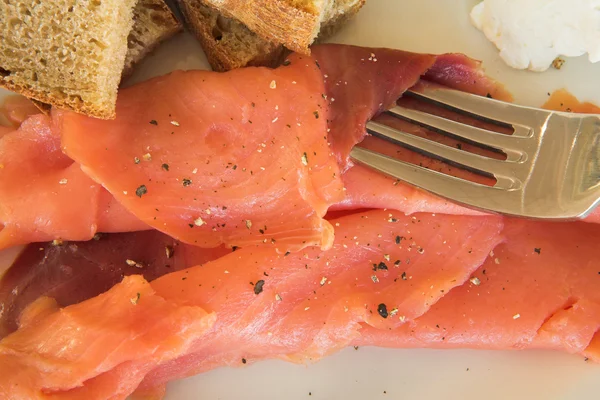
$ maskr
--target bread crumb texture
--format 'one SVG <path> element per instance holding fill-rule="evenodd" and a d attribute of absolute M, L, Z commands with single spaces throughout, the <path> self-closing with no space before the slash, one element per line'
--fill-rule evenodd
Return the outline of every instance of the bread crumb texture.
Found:
<path fill-rule="evenodd" d="M 163 0 L 139 0 L 134 9 L 134 22 L 133 27 L 128 36 L 128 50 L 126 55 L 123 73 L 123 79 L 127 77 L 132 72 L 134 65 L 140 61 L 158 45 L 164 40 L 181 31 L 182 27 L 173 15 Z"/>
<path fill-rule="evenodd" d="M 200 42 L 207 56 L 209 62 L 214 70 L 223 71 L 248 66 L 262 66 L 275 67 L 283 60 L 288 51 L 280 43 L 268 40 L 256 34 L 238 20 L 227 17 L 214 7 L 205 5 L 197 0 L 180 0 L 180 4 L 189 26 Z M 364 5 L 365 0 L 329 0 L 327 8 L 322 4 L 322 17 L 321 30 L 318 36 L 318 40 L 324 40 L 333 34 Z M 290 4 L 299 7 L 299 3 L 314 3 L 300 0 L 297 4 L 290 0 Z"/>
<path fill-rule="evenodd" d="M 192 30 L 202 46 L 213 69 L 219 71 L 224 71 L 247 66 L 267 66 L 276 67 L 283 55 L 284 49 L 282 45 L 267 41 L 252 33 L 246 26 L 235 20 L 225 17 L 218 11 L 195 0 L 186 0 L 181 2 L 182 10 Z"/>
<path fill-rule="evenodd" d="M 117 92 L 128 48 L 127 39 L 133 24 L 132 11 L 136 0 L 0 0 L 0 28 L 2 39 L 0 51 L 0 86 L 23 94 L 28 97 L 61 108 L 69 109 L 100 118 L 114 118 Z"/>

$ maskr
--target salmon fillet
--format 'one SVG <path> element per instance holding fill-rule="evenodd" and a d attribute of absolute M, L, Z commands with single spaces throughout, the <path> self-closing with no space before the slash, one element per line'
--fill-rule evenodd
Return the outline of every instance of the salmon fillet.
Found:
<path fill-rule="evenodd" d="M 377 210 L 344 217 L 331 221 L 338 233 L 333 247 L 328 252 L 312 246 L 299 253 L 279 254 L 274 249 L 258 246 L 245 247 L 206 264 L 166 275 L 147 285 L 142 278 L 129 277 L 105 294 L 58 311 L 51 307 L 49 315 L 28 308 L 25 320 L 35 320 L 35 314 L 41 315 L 35 324 L 26 324 L 0 342 L 0 357 L 14 357 L 23 366 L 17 376 L 0 374 L 0 392 L 15 389 L 12 383 L 30 379 L 31 384 L 26 385 L 28 398 L 44 398 L 39 391 L 52 391 L 56 398 L 69 397 L 71 393 L 86 393 L 89 399 L 102 398 L 117 385 L 119 396 L 130 390 L 141 373 L 146 375 L 139 392 L 154 391 L 168 381 L 222 365 L 240 365 L 271 357 L 277 357 L 296 362 L 314 361 L 346 346 L 359 336 L 361 322 L 382 329 L 392 329 L 419 317 L 452 288 L 463 283 L 501 239 L 502 220 L 496 217 L 433 216 L 421 215 L 416 220 L 396 211 Z M 164 327 L 174 326 L 173 331 L 179 330 L 173 316 L 142 312 L 144 320 L 132 322 L 122 314 L 138 310 L 130 302 L 143 287 L 137 307 L 154 300 L 174 310 L 208 310 L 217 320 L 208 331 L 190 333 L 186 338 L 185 350 L 156 363 L 160 357 L 153 354 L 146 365 L 129 364 L 130 373 L 122 377 L 122 385 L 112 381 L 117 378 L 116 362 L 107 362 L 104 357 L 114 357 L 113 352 L 89 350 L 89 356 L 78 358 L 78 349 L 68 351 L 69 360 L 59 357 L 58 346 L 70 337 L 82 346 L 91 340 L 84 335 L 111 335 L 111 343 L 133 349 L 118 356 L 120 364 L 135 356 L 135 346 L 112 331 L 126 324 L 126 338 L 132 337 L 128 329 L 150 329 L 147 334 L 164 335 Z M 110 313 L 103 319 L 77 318 L 80 336 L 68 334 L 73 328 L 69 315 L 97 315 L 93 307 L 110 304 Z M 49 364 L 69 365 L 70 369 L 47 376 L 38 376 L 46 364 L 36 362 L 40 353 Z M 110 386 L 95 385 L 96 379 L 107 380 L 105 371 L 110 371 Z M 58 332 L 48 339 L 43 332 Z M 18 355 L 13 355 L 14 346 L 20 346 Z M 153 347 L 149 338 L 146 346 Z M 157 322 L 161 326 L 149 328 Z"/>
<path fill-rule="evenodd" d="M 418 156 L 370 137 L 365 138 L 364 122 L 390 105 L 406 88 L 417 83 L 422 74 L 430 81 L 500 98 L 505 95 L 501 87 L 483 76 L 476 63 L 459 55 L 431 56 L 333 45 L 315 48 L 316 65 L 311 58 L 291 58 L 291 64 L 280 68 L 295 77 L 299 62 L 305 78 L 321 74 L 320 111 L 310 126 L 336 149 L 318 162 L 295 144 L 292 153 L 301 159 L 287 163 L 291 170 L 304 172 L 303 188 L 312 191 L 303 208 L 312 212 L 305 244 L 295 237 L 282 248 L 270 228 L 246 224 L 237 207 L 226 208 L 245 224 L 213 241 L 204 232 L 181 230 L 190 241 L 201 239 L 203 245 L 243 243 L 245 247 L 230 253 L 222 248 L 198 256 L 198 266 L 165 275 L 150 282 L 139 276 L 129 276 L 105 293 L 65 308 L 61 302 L 44 295 L 30 304 L 20 316 L 18 330 L 0 341 L 0 395 L 30 398 L 124 398 L 135 390 L 138 396 L 161 395 L 168 381 L 222 366 L 240 366 L 267 358 L 278 358 L 294 362 L 311 362 L 351 344 L 396 347 L 458 347 L 504 349 L 544 348 L 576 353 L 600 362 L 600 300 L 595 249 L 600 233 L 593 223 L 543 223 L 488 216 L 439 215 L 475 213 L 346 162 L 347 151 L 359 140 L 367 147 L 416 163 L 427 162 Z M 131 133 L 135 121 L 117 136 L 88 120 L 81 121 L 69 114 L 55 114 L 57 124 L 73 124 L 70 138 L 63 140 L 67 152 L 75 149 L 87 173 L 112 189 L 81 195 L 87 199 L 103 196 L 102 201 L 125 205 L 120 210 L 153 225 L 151 217 L 171 201 L 184 208 L 177 181 L 149 204 L 140 203 L 172 173 L 190 170 L 184 161 L 170 162 L 172 154 L 188 154 L 195 137 L 189 133 L 171 154 L 166 137 L 184 126 L 182 118 L 167 115 L 168 103 L 141 131 L 161 147 L 149 149 Z M 190 74 L 158 78 L 147 87 L 157 94 L 175 76 L 180 89 L 198 85 L 206 103 L 218 100 L 223 111 L 226 103 Z M 128 203 L 112 192 L 138 181 L 140 176 L 154 183 Z M 347 194 L 336 208 L 350 214 L 322 223 L 324 210 L 338 199 L 341 171 Z M 433 137 L 431 132 L 379 115 L 380 119 L 424 137 Z M 231 153 L 227 147 L 206 165 L 220 165 L 229 175 L 233 169 L 225 160 Z M 111 146 L 119 156 L 118 174 L 102 156 L 104 146 Z M 276 95 L 277 109 L 270 103 L 262 109 L 261 118 L 272 124 L 281 102 Z M 315 226 L 335 228 L 335 239 L 328 251 L 319 230 Z M 86 144 L 80 138 L 82 126 L 93 128 L 100 141 Z M 229 147 L 237 143 L 226 128 L 206 144 L 224 144 L 217 139 L 225 137 Z M 434 161 L 427 161 L 430 168 L 480 179 Z M 132 100 L 130 116 L 150 117 L 150 112 Z M 334 55 L 357 65 L 355 69 L 333 66 Z M 356 213 L 358 207 L 399 207 L 399 211 L 375 210 Z M 165 261 L 163 253 L 147 251 L 156 267 Z M 61 294 L 51 285 L 38 290 L 38 295 Z M 142 233 L 130 243 L 144 254 Z M 272 90 L 294 88 L 288 76 L 287 86 L 277 81 Z M 61 266 L 67 251 L 59 252 L 52 265 Z M 411 107 L 427 107 L 402 98 L 400 104 Z M 397 62 L 407 74 L 398 77 L 393 71 Z M 198 173 L 210 182 L 211 166 Z M 192 178 L 182 189 L 199 190 Z M 81 171 L 70 158 L 57 159 Z M 276 72 L 264 70 L 264 84 Z M 115 260 L 127 257 L 122 249 L 115 252 Z M 91 264 L 102 266 L 111 262 L 99 258 Z M 197 110 L 190 100 L 181 110 Z M 359 79 L 345 81 L 351 69 Z M 451 146 L 463 145 L 447 138 L 441 140 Z M 106 213 L 105 224 L 119 222 Z M 149 274 L 163 275 L 165 269 L 155 268 Z M 203 217 L 199 229 L 214 221 Z M 184 257 L 178 268 L 195 261 Z M 323 116 L 336 123 L 321 125 Z M 88 229 L 90 216 L 82 213 L 87 218 L 82 230 Z M 200 122 L 200 132 L 212 131 Z M 148 151 L 147 161 L 136 155 Z M 339 169 L 335 179 L 329 167 Z M 89 259 L 100 253 L 90 250 Z M 231 124 L 224 117 L 216 122 Z M 259 236 L 251 228 L 262 228 Z M 406 214 L 426 210 L 432 213 Z"/>
<path fill-rule="evenodd" d="M 394 331 L 383 331 L 364 326 L 354 344 L 393 347 L 416 347 L 510 349 L 543 348 L 583 354 L 598 361 L 597 340 L 591 341 L 600 328 L 600 294 L 598 287 L 600 272 L 597 262 L 597 244 L 600 239 L 600 232 L 594 224 L 578 223 L 546 223 L 507 219 L 505 231 L 506 241 L 495 248 L 486 261 L 466 283 L 447 294 L 424 315 L 413 322 Z"/>
<path fill-rule="evenodd" d="M 0 249 L 32 242 L 50 241 L 55 239 L 90 240 L 96 232 L 122 232 L 149 229 L 146 225 L 127 211 L 99 185 L 82 172 L 78 164 L 62 153 L 60 146 L 60 136 L 51 129 L 51 119 L 41 114 L 26 119 L 16 131 L 6 134 L 0 138 L 0 222 L 2 226 L 0 233 Z"/>
<path fill-rule="evenodd" d="M 209 314 L 200 307 L 179 306 L 156 295 L 150 285 L 140 276 L 128 277 L 104 294 L 76 305 L 57 310 L 48 301 L 34 302 L 25 324 L 17 331 L 0 341 L 0 398 L 37 399 L 61 398 L 74 399 L 123 399 L 136 388 L 146 373 L 156 365 L 184 354 L 188 349 L 192 339 L 201 335 L 214 324 L 215 314 Z"/>
<path fill-rule="evenodd" d="M 104 186 L 123 205 L 145 223 L 184 242 L 205 247 L 213 247 L 223 243 L 232 246 L 265 244 L 286 252 L 315 244 L 327 249 L 333 242 L 333 228 L 323 218 L 329 206 L 342 197 L 342 185 L 338 166 L 327 144 L 328 109 L 323 97 L 324 88 L 318 67 L 311 58 L 294 55 L 279 69 L 249 68 L 223 73 L 204 71 L 176 72 L 121 91 L 117 105 L 117 118 L 112 121 L 103 121 L 68 112 L 55 113 L 54 117 L 61 133 L 64 152 L 79 163 L 87 174 Z"/>
<path fill-rule="evenodd" d="M 45 209 L 31 205 L 6 209 L 4 236 L 11 239 L 0 243 L 0 248 L 33 241 L 54 239 L 81 240 L 91 237 L 97 231 L 125 231 L 145 228 L 146 224 L 188 243 L 211 248 L 222 243 L 235 246 L 259 243 L 275 247 L 284 252 L 317 243 L 325 248 L 331 245 L 333 230 L 322 217 L 329 208 L 374 207 L 364 197 L 382 182 L 365 180 L 363 167 L 353 167 L 341 177 L 340 168 L 345 169 L 347 155 L 352 146 L 364 138 L 366 121 L 387 108 L 424 74 L 432 80 L 480 92 L 503 93 L 502 88 L 484 76 L 476 62 L 459 55 L 432 56 L 385 49 L 373 49 L 339 45 L 321 45 L 314 48 L 314 58 L 292 55 L 283 66 L 275 70 L 252 68 L 221 74 L 197 71 L 176 73 L 123 90 L 119 97 L 120 116 L 114 121 L 101 121 L 67 112 L 54 112 L 55 135 L 62 135 L 63 149 L 75 163 L 57 153 L 45 154 L 62 160 L 80 177 L 79 163 L 87 175 L 107 189 L 110 194 L 82 177 L 83 183 L 67 177 L 68 185 L 53 184 L 34 191 L 45 195 Z M 53 199 L 53 193 L 67 193 L 67 187 L 81 192 L 70 202 L 96 212 L 79 211 L 78 225 L 59 218 L 68 203 L 62 197 Z M 13 187 L 14 180 L 32 180 L 25 173 L 4 172 L 0 179 L 7 179 L 6 188 Z M 58 221 L 41 227 L 32 220 L 31 209 L 36 209 L 37 221 Z M 42 117 L 35 117 L 38 121 L 37 135 L 43 135 Z M 430 209 L 444 210 L 434 197 Z M 17 200 L 23 193 L 7 190 L 7 194 Z M 25 149 L 15 154 L 23 158 Z"/>
<path fill-rule="evenodd" d="M 142 274 L 146 280 L 153 280 L 167 273 L 206 263 L 231 252 L 231 250 L 224 247 L 205 249 L 183 244 L 155 230 L 102 235 L 89 242 L 66 242 L 60 245 L 54 245 L 50 243 L 37 243 L 26 247 L 14 261 L 10 261 L 12 265 L 6 273 L 0 273 L 0 338 L 16 330 L 20 315 L 26 306 L 42 295 L 55 299 L 57 306 L 64 307 L 81 302 L 105 292 L 121 281 L 124 276 Z"/>

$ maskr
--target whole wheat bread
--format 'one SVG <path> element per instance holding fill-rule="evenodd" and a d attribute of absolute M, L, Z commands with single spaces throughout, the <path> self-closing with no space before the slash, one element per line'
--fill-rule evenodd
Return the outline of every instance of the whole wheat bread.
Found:
<path fill-rule="evenodd" d="M 179 4 L 190 28 L 201 44 L 213 69 L 219 71 L 223 71 L 248 66 L 265 66 L 274 67 L 280 63 L 287 51 L 284 46 L 275 42 L 269 41 L 254 33 L 246 26 L 237 20 L 223 16 L 217 9 L 204 5 L 200 0 L 179 0 Z M 321 27 L 318 40 L 323 39 L 333 34 L 346 21 L 357 13 L 363 5 L 366 0 L 334 0 Z"/>
<path fill-rule="evenodd" d="M 128 49 L 125 60 L 124 67 L 122 74 L 122 79 L 128 77 L 133 70 L 135 65 L 158 46 L 161 42 L 169 38 L 182 30 L 182 26 L 175 18 L 163 0 L 139 0 L 133 11 L 133 17 L 134 23 L 128 38 Z"/>
<path fill-rule="evenodd" d="M 29 97 L 44 111 L 48 111 L 50 105 L 101 118 L 114 118 L 117 90 L 123 74 L 130 73 L 134 65 L 162 40 L 176 32 L 181 28 L 162 0 L 108 0 L 21 0 L 13 2 L 0 2 L 0 31 L 3 39 L 0 52 L 0 86 Z"/>
<path fill-rule="evenodd" d="M 224 16 L 237 20 L 248 27 L 248 29 L 267 41 L 282 44 L 292 51 L 308 53 L 308 48 L 314 41 L 326 22 L 334 19 L 339 9 L 346 10 L 350 9 L 358 3 L 364 3 L 364 0 L 342 0 L 338 1 L 330 0 L 202 0 L 208 5 L 220 12 Z"/>

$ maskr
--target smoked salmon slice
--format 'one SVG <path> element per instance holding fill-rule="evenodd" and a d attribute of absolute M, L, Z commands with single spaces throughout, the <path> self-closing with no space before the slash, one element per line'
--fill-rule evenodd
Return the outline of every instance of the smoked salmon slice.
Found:
<path fill-rule="evenodd" d="M 342 175 L 336 159 L 345 170 L 348 151 L 366 135 L 364 123 L 390 105 L 423 75 L 441 83 L 502 95 L 502 87 L 484 76 L 477 62 L 460 55 L 433 56 L 386 49 L 372 49 L 339 45 L 314 46 L 313 57 L 293 55 L 278 69 L 251 68 L 224 74 L 203 71 L 179 72 L 122 91 L 118 106 L 123 110 L 115 121 L 101 121 L 66 112 L 54 112 L 54 132 L 49 132 L 47 118 L 35 115 L 5 141 L 19 141 L 28 134 L 30 147 L 12 145 L 0 157 L 11 157 L 14 168 L 5 169 L 0 177 L 6 183 L 1 192 L 6 200 L 2 217 L 4 225 L 0 248 L 37 241 L 90 239 L 95 233 L 147 229 L 148 225 L 185 242 L 209 248 L 222 244 L 237 246 L 257 243 L 278 248 L 282 252 L 316 244 L 326 248 L 332 244 L 333 229 L 322 217 L 328 209 L 372 208 L 403 191 L 412 191 L 416 206 L 403 201 L 391 207 L 415 211 L 470 213 L 461 207 L 445 206 L 441 199 L 428 197 L 421 201 L 422 193 L 403 185 L 396 189 L 386 177 L 372 177 L 366 168 L 355 166 Z M 43 184 L 33 161 L 41 157 L 58 164 L 54 170 L 45 172 Z M 384 192 L 379 202 L 365 201 L 380 184 Z M 65 155 L 55 146 L 58 134 L 62 136 Z M 36 182 L 19 188 L 14 182 Z M 27 192 L 29 201 L 19 202 Z"/>
<path fill-rule="evenodd" d="M 121 281 L 124 276 L 140 274 L 147 280 L 153 280 L 165 274 L 211 261 L 231 252 L 230 248 L 221 247 L 206 249 L 184 244 L 166 235 L 154 230 L 126 233 L 97 235 L 93 241 L 79 242 L 65 242 L 59 245 L 48 243 L 36 243 L 25 247 L 15 260 L 0 260 L 0 262 L 10 262 L 8 271 L 0 274 L 0 338 L 16 330 L 20 315 L 24 309 L 41 295 L 53 298 L 58 306 L 63 307 L 78 303 L 103 293 Z"/>
<path fill-rule="evenodd" d="M 34 105 L 32 101 L 21 95 L 12 95 L 4 98 L 4 99 L 0 105 L 0 125 L 13 128 L 17 128 L 30 116 L 35 115 L 40 113 L 40 110 Z"/>
<path fill-rule="evenodd" d="M 25 311 L 24 326 L 0 341 L 0 357 L 17 357 L 19 374 L 0 374 L 0 391 L 14 389 L 11 382 L 34 382 L 28 386 L 30 398 L 44 398 L 36 390 L 66 397 L 75 388 L 89 398 L 102 398 L 108 389 L 94 382 L 107 379 L 106 374 L 116 379 L 116 361 L 105 361 L 117 354 L 108 350 L 99 354 L 92 348 L 88 356 L 78 358 L 78 349 L 68 352 L 68 361 L 55 354 L 61 342 L 70 337 L 78 344 L 103 342 L 100 338 L 107 333 L 115 346 L 131 346 L 132 350 L 119 355 L 119 363 L 129 363 L 124 383 L 118 386 L 129 390 L 140 375 L 147 375 L 140 390 L 152 390 L 177 377 L 185 376 L 221 365 L 241 365 L 272 356 L 298 362 L 315 360 L 340 349 L 358 338 L 361 321 L 380 329 L 391 329 L 416 319 L 456 285 L 461 285 L 478 267 L 501 239 L 502 220 L 496 217 L 439 216 L 421 215 L 414 219 L 400 212 L 377 210 L 351 215 L 331 221 L 337 232 L 336 241 L 330 251 L 321 250 L 317 246 L 304 249 L 302 252 L 282 254 L 263 246 L 249 246 L 199 266 L 161 276 L 148 286 L 141 277 L 127 277 L 123 282 L 104 294 L 56 312 L 56 306 L 44 298 Z M 155 354 L 142 366 L 131 360 L 135 346 L 122 338 L 132 337 L 129 329 L 142 329 L 146 334 L 165 335 L 164 328 L 174 326 L 171 332 L 180 331 L 172 316 L 143 311 L 144 322 L 127 322 L 126 314 L 136 310 L 130 302 L 141 292 L 139 306 L 154 299 L 169 310 L 206 310 L 216 317 L 214 327 L 185 336 L 185 352 L 163 350 L 175 357 L 166 357 L 157 365 L 158 356 Z M 66 373 L 36 376 L 49 365 L 70 365 Z M 109 319 L 88 320 L 96 315 L 95 306 L 110 307 Z M 81 335 L 66 333 L 73 329 L 71 315 L 82 315 L 77 320 Z M 47 332 L 57 332 L 46 341 Z M 36 361 L 43 355 L 44 365 Z M 148 338 L 147 348 L 154 347 Z"/>
<path fill-rule="evenodd" d="M 0 220 L 2 227 L 0 234 L 0 249 L 20 244 L 58 239 L 73 240 L 90 240 L 96 232 L 118 232 L 142 230 L 149 228 L 128 212 L 97 184 L 81 171 L 78 165 L 62 153 L 60 146 L 60 136 L 52 130 L 50 118 L 40 114 L 30 117 L 16 130 L 0 138 Z"/>
<path fill-rule="evenodd" d="M 154 366 L 184 354 L 194 338 L 200 336 L 214 324 L 215 316 L 196 306 L 179 306 L 158 296 L 147 282 L 140 275 L 126 278 L 107 292 L 84 302 L 57 310 L 47 300 L 32 304 L 36 308 L 21 329 L 0 341 L 0 398 L 35 399 L 65 398 L 70 399 L 123 399 L 136 388 L 146 373 Z"/>
<path fill-rule="evenodd" d="M 365 125 L 367 121 L 392 107 L 405 91 L 416 84 L 422 77 L 449 87 L 482 95 L 489 95 L 502 100 L 512 100 L 510 94 L 499 84 L 485 75 L 479 62 L 460 54 L 447 54 L 439 55 L 421 54 L 383 48 L 368 48 L 350 45 L 325 44 L 312 47 L 311 53 L 318 62 L 323 73 L 327 97 L 331 109 L 329 142 L 344 170 L 350 150 L 367 135 Z"/>
<path fill-rule="evenodd" d="M 408 325 L 392 331 L 375 330 L 365 325 L 354 344 L 393 347 L 416 347 L 510 349 L 542 348 L 585 354 L 598 360 L 597 340 L 591 341 L 600 328 L 600 294 L 598 287 L 600 276 L 597 260 L 597 244 L 600 239 L 600 232 L 595 224 L 577 223 L 546 223 L 507 219 L 505 231 L 506 241 L 495 248 L 486 261 L 463 285 L 454 289 L 433 306 L 428 312 Z"/>
<path fill-rule="evenodd" d="M 312 48 L 311 53 L 321 69 L 326 91 L 326 100 L 329 104 L 331 111 L 329 122 L 329 142 L 341 165 L 345 166 L 350 151 L 354 145 L 362 140 L 366 135 L 365 124 L 374 116 L 390 108 L 394 103 L 407 89 L 415 84 L 428 69 L 432 67 L 437 57 L 433 55 L 412 53 L 397 50 L 368 48 L 348 45 L 324 44 Z"/>
<path fill-rule="evenodd" d="M 232 246 L 264 244 L 286 251 L 316 245 L 327 248 L 333 243 L 333 229 L 323 217 L 331 204 L 341 199 L 343 189 L 338 166 L 327 144 L 327 121 L 329 113 L 320 72 L 312 58 L 294 55 L 279 69 L 249 68 L 223 73 L 204 71 L 176 72 L 121 91 L 117 104 L 117 118 L 113 121 L 103 121 L 67 112 L 56 113 L 54 117 L 61 133 L 64 152 L 79 163 L 87 174 L 100 183 L 127 209 L 147 224 L 184 242 L 205 247 L 214 247 L 223 243 Z"/>

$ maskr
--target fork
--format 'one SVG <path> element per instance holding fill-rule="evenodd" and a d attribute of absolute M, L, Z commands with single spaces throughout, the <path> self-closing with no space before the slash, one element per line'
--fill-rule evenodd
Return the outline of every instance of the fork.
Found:
<path fill-rule="evenodd" d="M 590 214 L 600 200 L 600 116 L 550 111 L 512 104 L 447 88 L 425 86 L 407 91 L 408 95 L 499 126 L 512 128 L 513 133 L 508 135 L 458 122 L 424 112 L 397 106 L 387 111 L 391 115 L 474 144 L 504 153 L 507 159 L 500 160 L 468 152 L 400 131 L 377 122 L 369 121 L 366 126 L 370 134 L 485 176 L 494 176 L 496 185 L 490 186 L 455 177 L 395 159 L 358 146 L 354 147 L 350 156 L 354 161 L 433 193 L 472 208 L 514 216 L 548 220 L 570 220 L 583 218 Z"/>

